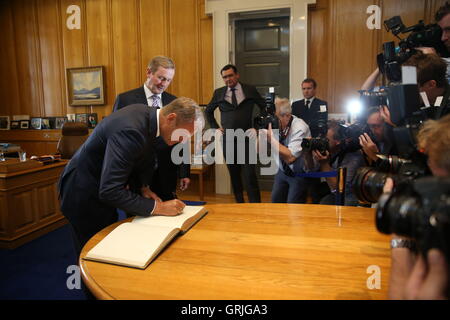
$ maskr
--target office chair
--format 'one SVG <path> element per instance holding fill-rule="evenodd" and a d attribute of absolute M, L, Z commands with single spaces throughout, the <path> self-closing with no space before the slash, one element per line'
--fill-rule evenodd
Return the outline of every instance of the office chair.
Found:
<path fill-rule="evenodd" d="M 65 122 L 62 128 L 62 134 L 57 146 L 57 150 L 61 155 L 61 159 L 70 159 L 75 153 L 78 149 L 88 138 L 89 132 L 87 124 L 79 122 Z"/>

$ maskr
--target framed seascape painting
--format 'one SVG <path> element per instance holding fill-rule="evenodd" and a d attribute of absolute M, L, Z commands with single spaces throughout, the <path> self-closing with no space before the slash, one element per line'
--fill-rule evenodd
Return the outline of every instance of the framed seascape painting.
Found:
<path fill-rule="evenodd" d="M 70 106 L 105 105 L 104 78 L 104 66 L 95 66 L 97 67 L 73 68 L 68 68 L 67 70 L 68 102 Z"/>

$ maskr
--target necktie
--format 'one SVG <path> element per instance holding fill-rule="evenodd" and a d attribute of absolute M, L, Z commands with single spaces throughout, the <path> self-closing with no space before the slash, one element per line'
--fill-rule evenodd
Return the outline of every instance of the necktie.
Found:
<path fill-rule="evenodd" d="M 153 95 L 152 98 L 153 98 L 152 107 L 160 108 L 158 107 L 160 106 L 159 103 L 160 97 L 157 95 Z"/>
<path fill-rule="evenodd" d="M 305 105 L 307 109 L 309 109 L 310 101 L 311 100 L 306 100 Z"/>
<path fill-rule="evenodd" d="M 234 107 L 237 107 L 238 105 L 235 90 L 236 92 L 236 88 L 231 88 L 232 94 L 232 103 Z"/>

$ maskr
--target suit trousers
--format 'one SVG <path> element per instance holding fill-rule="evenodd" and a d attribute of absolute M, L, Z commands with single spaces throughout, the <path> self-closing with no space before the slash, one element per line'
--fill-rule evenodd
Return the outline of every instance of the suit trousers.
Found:
<path fill-rule="evenodd" d="M 305 178 L 287 176 L 280 168 L 275 176 L 271 199 L 273 203 L 306 203 L 306 199 L 304 196 L 307 187 Z"/>
<path fill-rule="evenodd" d="M 256 173 L 256 162 L 252 160 L 251 154 L 254 152 L 256 157 L 256 150 L 249 150 L 250 143 L 248 138 L 245 138 L 245 142 L 239 142 L 239 140 L 235 138 L 230 138 L 227 144 L 227 140 L 224 136 L 223 141 L 223 150 L 224 156 L 230 176 L 234 195 L 237 203 L 243 203 L 245 202 L 243 194 L 244 188 L 245 188 L 250 203 L 260 203 L 261 201 L 260 191 Z"/>

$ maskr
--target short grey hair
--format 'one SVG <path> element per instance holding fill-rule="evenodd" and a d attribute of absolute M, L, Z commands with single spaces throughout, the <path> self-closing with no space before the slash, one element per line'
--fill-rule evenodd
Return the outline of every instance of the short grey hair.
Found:
<path fill-rule="evenodd" d="M 148 68 L 153 73 L 154 73 L 159 69 L 157 68 L 162 67 L 166 69 L 175 69 L 175 65 L 173 61 L 173 60 L 168 57 L 164 56 L 154 56 L 150 62 L 149 61 Z"/>
<path fill-rule="evenodd" d="M 292 113 L 292 108 L 289 99 L 285 98 L 278 98 L 278 96 L 275 100 L 275 104 L 277 112 L 281 115 L 293 114 Z"/>
<path fill-rule="evenodd" d="M 161 109 L 162 115 L 166 116 L 171 113 L 175 113 L 177 116 L 177 125 L 184 124 L 192 122 L 203 121 L 203 114 L 200 108 L 197 103 L 193 100 L 189 98 L 183 97 L 179 97 Z"/>

